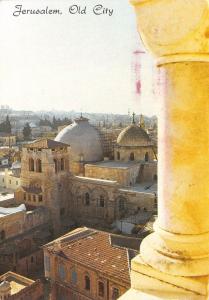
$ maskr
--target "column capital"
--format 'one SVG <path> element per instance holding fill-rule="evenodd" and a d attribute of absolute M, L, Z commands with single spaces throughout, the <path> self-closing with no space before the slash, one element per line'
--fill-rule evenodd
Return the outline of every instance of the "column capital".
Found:
<path fill-rule="evenodd" d="M 157 59 L 157 63 L 160 64 L 185 61 L 209 61 L 209 6 L 207 0 L 137 0 L 130 0 L 131 3 L 135 8 L 138 24 L 138 30 L 145 46 Z"/>

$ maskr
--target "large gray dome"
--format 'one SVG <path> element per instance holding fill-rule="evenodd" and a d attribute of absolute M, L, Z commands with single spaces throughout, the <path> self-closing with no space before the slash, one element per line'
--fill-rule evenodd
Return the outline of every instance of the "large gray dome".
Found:
<path fill-rule="evenodd" d="M 83 117 L 79 117 L 81 118 L 75 119 L 74 123 L 66 127 L 56 136 L 55 141 L 57 141 L 68 144 L 71 146 L 70 156 L 73 161 L 78 161 L 82 160 L 88 162 L 92 162 L 99 161 L 103 159 L 103 155 L 102 146 L 100 141 L 100 137 L 98 132 L 93 126 L 89 124 L 88 119 Z"/>

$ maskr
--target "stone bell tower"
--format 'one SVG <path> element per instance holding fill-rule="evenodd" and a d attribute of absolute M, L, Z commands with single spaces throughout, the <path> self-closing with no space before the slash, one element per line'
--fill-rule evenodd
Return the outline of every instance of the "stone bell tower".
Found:
<path fill-rule="evenodd" d="M 69 192 L 68 194 L 69 182 L 69 152 L 70 146 L 63 143 L 47 139 L 42 139 L 34 142 L 23 147 L 22 153 L 21 182 L 21 187 L 16 190 L 15 194 L 15 198 L 18 203 L 25 203 L 27 207 L 32 208 L 43 206 L 49 209 L 50 211 L 55 232 L 59 232 L 61 218 L 68 214 Z"/>
<path fill-rule="evenodd" d="M 165 83 L 164 92 L 159 120 L 159 196 L 158 219 L 154 227 L 155 232 L 143 240 L 140 250 L 140 254 L 132 261 L 131 288 L 121 299 L 179 299 L 209 299 L 208 285 L 209 275 L 209 220 L 208 216 L 209 206 L 209 169 L 208 165 L 209 149 L 209 106 L 208 102 L 209 92 L 209 4 L 207 0 L 130 0 L 135 8 L 139 32 L 146 48 L 154 57 L 158 66 L 163 71 Z"/>

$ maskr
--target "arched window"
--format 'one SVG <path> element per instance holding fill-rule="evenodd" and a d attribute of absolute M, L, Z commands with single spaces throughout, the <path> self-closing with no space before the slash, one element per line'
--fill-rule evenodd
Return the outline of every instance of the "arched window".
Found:
<path fill-rule="evenodd" d="M 54 159 L 54 160 L 55 173 L 59 172 L 58 171 L 58 163 L 57 159 Z"/>
<path fill-rule="evenodd" d="M 100 207 L 104 207 L 105 205 L 105 200 L 103 195 L 100 195 L 99 204 Z"/>
<path fill-rule="evenodd" d="M 41 173 L 42 171 L 42 163 L 40 159 L 37 159 L 36 162 L 36 172 L 37 172 Z"/>
<path fill-rule="evenodd" d="M 61 162 L 60 167 L 62 171 L 65 169 L 64 160 L 64 158 L 61 158 Z"/>
<path fill-rule="evenodd" d="M 88 192 L 86 193 L 85 194 L 85 205 L 88 206 L 90 205 L 90 196 Z"/>
<path fill-rule="evenodd" d="M 98 294 L 100 297 L 104 297 L 105 292 L 104 289 L 104 283 L 100 281 L 98 283 Z"/>
<path fill-rule="evenodd" d="M 90 290 L 90 284 L 91 286 L 90 282 L 90 279 L 88 275 L 85 275 L 85 288 L 86 290 Z"/>
<path fill-rule="evenodd" d="M 120 160 L 120 152 L 117 152 L 117 160 Z"/>
<path fill-rule="evenodd" d="M 145 154 L 145 161 L 148 162 L 149 160 L 149 155 L 147 151 Z"/>
<path fill-rule="evenodd" d="M 6 230 L 2 230 L 0 233 L 0 239 L 3 240 L 4 240 L 6 236 L 5 231 Z"/>
<path fill-rule="evenodd" d="M 29 160 L 29 171 L 34 171 L 34 160 L 35 159 L 31 158 Z"/>
<path fill-rule="evenodd" d="M 113 288 L 112 291 L 112 300 L 115 300 L 119 298 L 120 294 L 119 293 L 119 289 L 117 288 Z"/>
<path fill-rule="evenodd" d="M 135 157 L 134 159 L 134 153 L 132 153 L 134 152 L 130 153 L 130 160 L 133 161 L 134 161 Z"/>

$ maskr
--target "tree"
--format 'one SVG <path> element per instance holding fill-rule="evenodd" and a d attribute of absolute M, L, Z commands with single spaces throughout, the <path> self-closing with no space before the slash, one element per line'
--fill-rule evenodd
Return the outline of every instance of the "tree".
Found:
<path fill-rule="evenodd" d="M 11 133 L 11 125 L 8 114 L 6 117 L 6 120 L 0 124 L 0 132 L 9 133 Z"/>
<path fill-rule="evenodd" d="M 23 129 L 23 132 L 24 140 L 26 140 L 30 139 L 31 135 L 31 128 L 29 124 L 30 123 L 26 123 Z"/>

